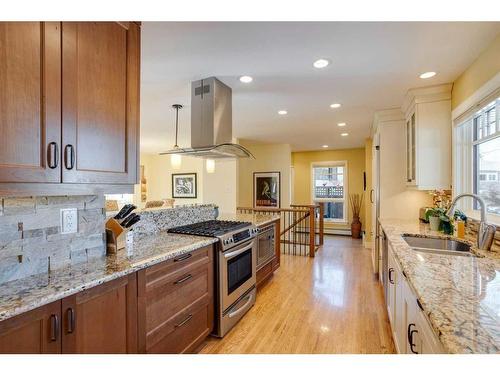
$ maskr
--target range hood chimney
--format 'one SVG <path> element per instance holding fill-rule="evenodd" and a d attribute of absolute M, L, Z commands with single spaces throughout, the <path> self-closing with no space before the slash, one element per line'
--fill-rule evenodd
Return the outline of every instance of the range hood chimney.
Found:
<path fill-rule="evenodd" d="M 191 148 L 178 148 L 160 153 L 161 155 L 168 154 L 176 154 L 207 158 L 211 159 L 230 158 L 254 158 L 250 151 L 240 145 L 232 143 L 232 89 L 214 77 L 204 79 L 192 82 L 191 87 Z"/>

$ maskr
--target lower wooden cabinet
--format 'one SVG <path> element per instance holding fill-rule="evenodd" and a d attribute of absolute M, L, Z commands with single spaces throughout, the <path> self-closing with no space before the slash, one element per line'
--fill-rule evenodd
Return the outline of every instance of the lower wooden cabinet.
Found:
<path fill-rule="evenodd" d="M 4 321 L 0 323 L 0 353 L 5 354 L 40 354 L 44 353 L 51 354 L 61 353 L 61 302 L 57 301 Z"/>
<path fill-rule="evenodd" d="M 214 251 L 213 246 L 207 246 L 129 275 L 113 280 L 4 321 L 0 322 L 0 353 L 74 353 L 78 354 L 95 353 L 193 353 L 212 331 L 214 323 Z"/>
<path fill-rule="evenodd" d="M 137 292 L 136 273 L 106 283 L 9 319 L 0 323 L 0 353 L 65 353 L 69 354 L 102 353 L 137 353 Z"/>
<path fill-rule="evenodd" d="M 97 354 L 106 353 L 120 354 L 137 352 L 137 290 L 136 273 L 111 281 L 68 297 L 62 300 L 62 353 L 80 353 L 84 354 L 91 353 Z"/>
<path fill-rule="evenodd" d="M 140 353 L 188 353 L 193 352 L 213 330 L 214 314 L 214 301 L 213 297 L 214 279 L 213 246 L 208 246 L 142 270 L 138 272 L 138 319 L 139 335 L 138 340 Z"/>

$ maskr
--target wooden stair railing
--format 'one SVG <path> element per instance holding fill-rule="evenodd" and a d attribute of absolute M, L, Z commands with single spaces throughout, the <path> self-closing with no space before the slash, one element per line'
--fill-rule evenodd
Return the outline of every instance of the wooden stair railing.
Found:
<path fill-rule="evenodd" d="M 322 215 L 318 217 L 317 213 L 321 209 L 316 204 L 309 206 L 299 206 L 288 208 L 261 208 L 239 207 L 236 209 L 240 213 L 266 215 L 279 215 L 281 220 L 280 237 L 280 252 L 293 255 L 307 255 L 314 258 L 316 252 L 323 242 Z M 315 228 L 322 228 L 317 232 Z"/>
<path fill-rule="evenodd" d="M 314 205 L 306 205 L 290 204 L 290 207 L 294 208 L 303 209 L 310 209 L 314 207 L 316 220 L 315 219 L 316 227 L 315 225 L 316 242 L 316 246 L 322 246 L 324 243 L 324 207 L 323 203 L 319 203 Z"/>

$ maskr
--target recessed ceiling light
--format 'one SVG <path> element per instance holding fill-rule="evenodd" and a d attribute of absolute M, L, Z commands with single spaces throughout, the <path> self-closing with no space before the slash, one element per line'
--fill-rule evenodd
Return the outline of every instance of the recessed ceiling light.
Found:
<path fill-rule="evenodd" d="M 329 65 L 330 62 L 326 59 L 322 59 L 324 58 L 316 60 L 313 64 L 314 67 L 319 69 L 324 68 Z"/>
<path fill-rule="evenodd" d="M 285 110 L 279 110 L 278 113 L 280 115 L 286 115 L 288 112 Z"/>
<path fill-rule="evenodd" d="M 322 145 L 322 148 L 327 148 L 330 146 L 326 145 Z"/>
<path fill-rule="evenodd" d="M 341 133 L 341 137 L 342 135 L 344 137 L 350 135 L 347 133 Z"/>
<path fill-rule="evenodd" d="M 238 79 L 243 83 L 249 83 L 253 81 L 253 78 L 250 76 L 242 76 Z"/>
<path fill-rule="evenodd" d="M 333 108 L 340 108 L 341 106 L 341 104 L 339 103 L 333 103 L 335 104 L 331 104 L 330 107 Z"/>
<path fill-rule="evenodd" d="M 420 74 L 420 78 L 423 79 L 427 79 L 432 77 L 436 75 L 436 72 L 430 71 L 431 72 L 427 72 Z"/>
<path fill-rule="evenodd" d="M 346 124 L 345 122 L 341 122 L 337 124 L 339 127 L 343 127 L 347 125 Z"/>

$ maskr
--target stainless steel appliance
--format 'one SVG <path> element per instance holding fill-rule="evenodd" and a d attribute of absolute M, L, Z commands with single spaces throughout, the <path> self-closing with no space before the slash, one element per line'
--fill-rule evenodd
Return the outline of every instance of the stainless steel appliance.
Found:
<path fill-rule="evenodd" d="M 160 154 L 185 154 L 190 156 L 215 159 L 220 158 L 254 158 L 250 151 L 238 144 L 232 143 L 232 89 L 214 77 L 211 77 L 192 82 L 191 87 L 191 148 L 176 148 Z"/>
<path fill-rule="evenodd" d="M 219 239 L 215 246 L 216 286 L 215 314 L 216 318 L 213 335 L 223 337 L 255 303 L 256 292 L 257 242 L 256 237 L 259 231 L 252 223 L 243 222 L 211 220 L 194 224 L 169 229 L 169 232 L 176 233 L 214 237 Z"/>
<path fill-rule="evenodd" d="M 259 234 L 257 238 L 258 243 L 257 258 L 257 270 L 258 270 L 268 263 L 273 257 L 275 253 L 275 240 L 274 225 L 270 225 L 260 229 Z"/>

